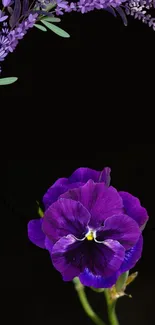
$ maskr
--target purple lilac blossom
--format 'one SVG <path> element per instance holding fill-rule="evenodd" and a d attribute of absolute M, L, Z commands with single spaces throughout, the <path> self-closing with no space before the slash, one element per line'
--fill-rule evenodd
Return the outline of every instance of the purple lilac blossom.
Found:
<path fill-rule="evenodd" d="M 7 29 L 3 30 L 2 28 L 2 34 L 0 37 L 0 61 L 3 61 L 6 56 L 7 56 L 9 52 L 13 52 L 17 45 L 20 39 L 22 39 L 27 32 L 29 28 L 32 28 L 35 23 L 38 16 L 38 14 L 30 14 L 27 18 L 26 20 L 25 20 L 12 30 L 9 33 Z M 7 35 L 4 35 L 5 34 Z"/>
<path fill-rule="evenodd" d="M 45 209 L 44 218 L 32 220 L 28 223 L 28 235 L 30 240 L 36 245 L 49 251 L 53 265 L 62 275 L 64 281 L 70 281 L 75 277 L 79 277 L 81 282 L 87 286 L 91 286 L 96 288 L 109 287 L 116 283 L 118 277 L 124 272 L 133 268 L 141 256 L 143 244 L 142 230 L 148 219 L 148 215 L 146 209 L 142 207 L 140 201 L 132 195 L 126 192 L 118 192 L 114 187 L 110 186 L 110 168 L 107 167 L 101 172 L 87 168 L 79 168 L 68 178 L 60 178 L 48 189 L 43 198 Z"/>
<path fill-rule="evenodd" d="M 127 2 L 126 2 L 124 6 L 125 10 L 125 14 L 133 16 L 136 19 L 138 19 L 142 21 L 143 23 L 148 24 L 149 27 L 152 27 L 153 30 L 155 30 L 155 18 L 151 16 L 150 11 L 153 8 L 155 8 L 155 1 L 149 0 L 131 0 Z"/>
<path fill-rule="evenodd" d="M 122 0 L 79 0 L 78 2 L 74 3 L 72 2 L 70 3 L 66 1 L 62 0 L 57 0 L 57 6 L 55 10 L 56 14 L 59 15 L 63 15 L 65 11 L 66 12 L 77 11 L 77 12 L 86 13 L 95 9 L 104 9 L 109 11 L 115 15 L 113 8 L 117 8 L 120 13 L 122 10 L 123 16 L 122 18 L 124 23 L 126 19 L 126 17 L 124 21 L 123 17 L 125 17 L 125 13 L 128 15 L 135 16 L 133 17 L 140 20 L 144 23 L 149 25 L 148 26 L 153 28 L 154 31 L 155 29 L 155 19 L 148 11 L 153 7 L 155 7 L 155 1 L 153 0 L 128 0 L 130 1 Z M 123 7 L 125 12 L 123 14 Z"/>

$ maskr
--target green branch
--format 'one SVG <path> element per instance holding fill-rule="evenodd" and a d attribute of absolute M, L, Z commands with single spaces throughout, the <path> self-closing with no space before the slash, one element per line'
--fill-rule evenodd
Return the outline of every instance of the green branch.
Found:
<path fill-rule="evenodd" d="M 73 281 L 75 285 L 75 288 L 77 292 L 78 296 L 84 310 L 89 317 L 96 325 L 106 325 L 94 311 L 89 303 L 89 302 L 86 295 L 84 287 L 81 283 L 79 279 L 77 278 L 76 277 Z"/>

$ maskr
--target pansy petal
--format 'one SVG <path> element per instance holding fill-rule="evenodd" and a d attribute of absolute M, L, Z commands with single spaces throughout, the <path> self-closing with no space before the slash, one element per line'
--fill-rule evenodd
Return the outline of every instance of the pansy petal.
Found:
<path fill-rule="evenodd" d="M 45 247 L 49 252 L 51 257 L 53 247 L 54 245 L 54 244 L 46 235 L 45 242 Z"/>
<path fill-rule="evenodd" d="M 94 275 L 100 275 L 104 277 L 109 277 L 113 275 L 116 271 L 118 271 L 124 259 L 125 253 L 124 247 L 117 241 L 112 239 L 108 239 L 100 243 L 93 243 L 93 250 L 90 250 L 90 254 L 88 268 Z"/>
<path fill-rule="evenodd" d="M 128 216 L 124 214 L 120 215 L 116 215 L 109 218 L 105 220 L 104 227 L 101 227 L 96 233 L 96 237 L 97 241 L 102 241 L 105 239 L 111 239 L 119 241 L 121 245 L 123 245 L 126 250 L 134 246 L 138 240 L 140 236 L 141 232 L 137 223 L 137 222 Z"/>
<path fill-rule="evenodd" d="M 147 221 L 148 219 L 148 215 L 146 209 L 143 207 L 142 207 L 140 202 L 139 199 L 130 194 L 126 192 L 121 191 L 120 193 L 119 191 L 120 196 L 122 197 L 125 211 L 126 215 L 127 214 L 137 222 L 140 227 L 144 225 Z"/>
<path fill-rule="evenodd" d="M 85 183 L 89 180 L 91 179 L 92 180 L 95 182 L 105 182 L 109 187 L 110 179 L 110 173 L 111 169 L 107 167 L 102 170 L 104 171 L 98 171 L 88 168 L 83 167 L 79 168 L 75 171 L 73 173 L 69 178 L 69 182 L 71 183 L 76 182 L 81 182 Z"/>
<path fill-rule="evenodd" d="M 53 202 L 57 201 L 57 200 L 62 193 L 64 193 L 70 189 L 75 188 L 77 188 L 83 184 L 79 182 L 73 183 L 75 184 L 70 184 L 67 178 L 60 178 L 50 187 L 43 197 L 43 202 L 46 210 Z"/>
<path fill-rule="evenodd" d="M 84 270 L 85 266 L 85 261 L 84 254 L 81 255 L 80 246 L 82 246 L 82 242 L 75 239 L 72 235 L 68 235 L 68 236 L 62 238 L 56 242 L 52 249 L 52 251 L 51 256 L 54 267 L 62 274 L 63 278 L 63 280 L 67 281 L 71 281 L 73 278 L 77 276 Z"/>
<path fill-rule="evenodd" d="M 73 174 L 69 177 L 69 181 L 70 183 L 77 182 L 81 182 L 85 183 L 90 179 L 91 179 L 95 182 L 98 182 L 101 172 L 99 171 L 94 170 L 89 168 L 88 168 L 83 167 L 79 168 L 73 172 Z"/>
<path fill-rule="evenodd" d="M 79 278 L 82 284 L 85 286 L 97 288 L 108 288 L 113 286 L 116 282 L 119 276 L 119 272 L 115 272 L 111 277 L 104 277 L 97 275 L 93 275 L 93 274 L 90 270 L 86 268 L 82 274 L 80 274 Z"/>
<path fill-rule="evenodd" d="M 143 245 L 143 239 L 142 235 L 141 235 L 138 241 L 135 246 L 125 252 L 125 256 L 122 266 L 121 264 L 120 272 L 122 273 L 127 271 L 134 267 L 137 262 L 141 257 Z"/>
<path fill-rule="evenodd" d="M 28 224 L 28 236 L 31 242 L 37 246 L 39 246 L 41 248 L 45 248 L 45 235 L 42 230 L 42 223 L 43 219 L 41 218 L 42 219 L 37 219 L 31 220 Z"/>
<path fill-rule="evenodd" d="M 55 243 L 58 240 L 62 237 L 71 234 L 75 236 L 76 238 L 80 239 L 84 238 L 85 235 L 88 230 L 87 225 L 89 221 L 91 216 L 90 215 L 86 208 L 79 202 L 67 199 L 59 199 L 59 200 L 51 205 L 45 212 L 43 220 L 43 225 L 42 225 L 44 233 L 51 239 L 51 241 Z"/>
<path fill-rule="evenodd" d="M 95 229 L 96 228 L 101 226 L 104 221 L 105 220 L 113 215 L 122 213 L 123 211 L 123 202 L 116 189 L 111 186 L 109 187 L 106 186 L 105 183 L 95 183 L 91 180 L 89 180 L 85 185 L 80 187 L 76 189 L 71 190 L 63 194 L 61 197 L 73 199 L 73 200 L 81 202 L 87 209 L 90 213 L 91 215 L 90 226 Z"/>

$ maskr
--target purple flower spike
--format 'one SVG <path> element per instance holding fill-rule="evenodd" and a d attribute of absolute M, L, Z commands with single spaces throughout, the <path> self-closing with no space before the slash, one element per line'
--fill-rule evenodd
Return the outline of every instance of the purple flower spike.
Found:
<path fill-rule="evenodd" d="M 10 5 L 11 1 L 12 0 L 2 0 L 2 3 L 4 7 L 6 7 Z"/>
<path fill-rule="evenodd" d="M 139 200 L 130 194 L 125 192 L 119 192 L 110 185 L 110 168 L 106 167 L 102 172 L 97 171 L 87 168 L 79 168 L 68 178 L 61 178 L 55 182 L 53 186 L 48 190 L 43 199 L 45 206 L 44 218 L 30 221 L 28 225 L 28 235 L 30 240 L 36 245 L 49 251 L 53 265 L 62 275 L 64 281 L 70 281 L 75 277 L 79 277 L 81 282 L 86 286 L 98 288 L 108 288 L 115 284 L 119 276 L 124 272 L 131 269 L 137 262 L 141 256 L 143 244 L 142 231 L 148 219 L 147 211 L 141 205 Z"/>

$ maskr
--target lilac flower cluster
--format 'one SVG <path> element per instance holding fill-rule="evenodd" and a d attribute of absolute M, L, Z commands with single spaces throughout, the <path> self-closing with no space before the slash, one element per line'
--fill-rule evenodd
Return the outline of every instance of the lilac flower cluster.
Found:
<path fill-rule="evenodd" d="M 0 61 L 4 61 L 5 57 L 7 56 L 9 52 L 13 52 L 17 45 L 20 39 L 22 39 L 27 32 L 30 27 L 31 29 L 34 25 L 38 16 L 38 14 L 29 14 L 29 16 L 23 21 L 19 24 L 13 29 L 9 31 L 8 26 L 9 25 L 5 22 L 3 23 L 3 27 L 0 33 Z M 7 19 L 7 16 L 4 16 L 1 13 L 1 22 L 5 20 Z"/>
<path fill-rule="evenodd" d="M 155 0 L 130 0 L 130 1 L 126 3 L 124 7 L 125 9 L 126 14 L 129 15 L 133 16 L 136 19 L 138 19 L 142 21 L 143 23 L 148 24 L 148 26 L 153 28 L 154 32 L 155 30 L 155 18 L 151 16 L 151 15 L 149 12 L 150 9 L 155 8 Z"/>
<path fill-rule="evenodd" d="M 127 0 L 80 0 L 76 3 L 71 2 L 70 4 L 68 1 L 61 0 L 57 0 L 57 5 L 56 10 L 55 10 L 57 15 L 61 15 L 65 12 L 78 11 L 76 12 L 86 13 L 95 9 L 101 10 L 99 9 L 105 9 L 109 7 L 114 7 L 114 8 L 119 6 L 124 2 Z"/>
<path fill-rule="evenodd" d="M 115 16 L 116 16 L 115 10 L 121 16 L 126 26 L 127 24 L 126 14 L 133 16 L 146 24 L 151 27 L 155 30 L 155 19 L 150 12 L 150 9 L 155 8 L 155 0 L 77 0 L 77 2 L 71 2 L 64 0 L 36 0 L 33 6 L 29 5 L 29 0 L 23 0 L 21 5 L 21 0 L 2 0 L 3 9 L 0 6 L 0 23 L 1 27 L 0 34 L 0 62 L 5 59 L 9 52 L 13 52 L 17 45 L 20 39 L 22 39 L 27 32 L 29 28 L 32 28 L 37 20 L 41 18 L 40 14 L 47 15 L 53 15 L 54 11 L 58 15 L 62 15 L 66 12 L 70 12 L 74 11 L 81 12 L 82 14 L 86 13 L 95 9 L 104 9 L 110 12 Z M 1 67 L 0 72 L 1 74 Z"/>
<path fill-rule="evenodd" d="M 79 0 L 78 2 L 74 3 L 73 2 L 69 3 L 68 1 L 62 0 L 57 0 L 57 6 L 55 11 L 57 15 L 63 15 L 64 12 L 68 12 L 75 11 L 83 13 L 86 13 L 95 9 L 105 9 L 109 11 L 114 14 L 115 14 L 114 9 L 112 8 L 116 8 L 117 12 L 122 16 L 123 21 L 125 22 L 124 20 L 125 14 L 133 16 L 141 21 L 151 27 L 155 30 L 155 18 L 151 16 L 152 15 L 148 12 L 152 7 L 155 8 L 155 0 L 128 0 L 130 1 L 122 0 Z M 123 15 L 121 15 L 122 11 Z M 124 8 L 124 13 L 123 11 Z"/>

